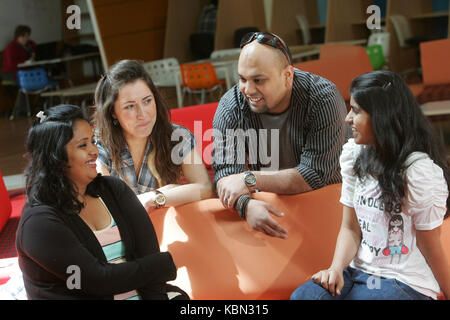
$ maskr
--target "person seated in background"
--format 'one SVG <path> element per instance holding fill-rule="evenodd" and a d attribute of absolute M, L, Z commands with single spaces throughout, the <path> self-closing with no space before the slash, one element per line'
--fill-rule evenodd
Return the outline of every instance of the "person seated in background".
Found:
<path fill-rule="evenodd" d="M 189 39 L 190 45 L 190 49 L 194 60 L 205 59 L 209 58 L 214 49 L 215 36 L 218 1 L 216 0 L 210 0 L 208 4 L 203 7 L 201 12 L 197 29 L 195 33 L 191 34 Z"/>
<path fill-rule="evenodd" d="M 156 234 L 149 216 L 133 192 L 122 180 L 112 177 L 99 175 L 96 170 L 97 149 L 92 128 L 79 107 L 70 105 L 60 105 L 39 113 L 28 134 L 27 151 L 29 162 L 25 173 L 27 201 L 17 230 L 16 243 L 19 264 L 23 274 L 24 285 L 29 299 L 172 299 L 188 299 L 187 294 L 177 287 L 166 285 L 167 281 L 175 279 L 177 271 L 170 253 L 160 251 Z"/>
<path fill-rule="evenodd" d="M 387 71 L 377 71 L 362 75 L 354 79 L 351 85 L 351 109 L 345 120 L 352 126 L 353 136 L 344 146 L 340 160 L 343 182 L 340 202 L 344 205 L 342 222 L 331 267 L 313 275 L 312 279 L 295 290 L 290 299 L 388 299 L 399 300 L 410 299 L 421 300 L 436 299 L 441 290 L 448 299 L 450 295 L 450 270 L 440 238 L 441 225 L 448 216 L 450 175 L 442 147 L 431 126 L 404 80 L 397 74 Z"/>
<path fill-rule="evenodd" d="M 217 14 L 218 4 L 218 0 L 210 0 L 209 4 L 206 4 L 202 9 L 202 11 L 200 15 L 199 22 L 197 30 L 197 32 L 202 33 L 210 33 L 215 34 L 216 26 Z"/>
<path fill-rule="evenodd" d="M 212 184 L 209 176 L 195 145 L 195 139 L 191 132 L 185 128 L 174 124 L 170 122 L 168 108 L 153 82 L 141 63 L 135 60 L 122 60 L 115 64 L 105 76 L 98 83 L 95 94 L 96 113 L 94 117 L 99 139 L 98 171 L 105 175 L 111 175 L 121 178 L 130 186 L 147 210 L 164 206 L 175 206 L 203 199 L 210 198 L 213 194 Z M 180 185 L 181 174 L 186 178 L 187 184 Z"/>
<path fill-rule="evenodd" d="M 212 167 L 215 171 L 215 181 L 219 198 L 226 208 L 235 208 L 243 219 L 254 229 L 274 237 L 287 238 L 287 231 L 271 215 L 281 216 L 282 212 L 269 204 L 252 198 L 251 193 L 256 190 L 284 194 L 299 194 L 342 181 L 339 170 L 339 156 L 347 131 L 344 121 L 346 110 L 346 105 L 336 86 L 325 78 L 296 69 L 293 65 L 289 49 L 283 41 L 274 34 L 263 32 L 253 32 L 245 35 L 241 41 L 241 51 L 238 64 L 239 83 L 229 90 L 220 100 L 213 122 L 215 131 Z"/>
<path fill-rule="evenodd" d="M 14 36 L 14 40 L 9 43 L 5 49 L 3 53 L 2 62 L 2 80 L 16 81 L 17 77 L 17 72 L 19 69 L 18 65 L 27 61 L 32 61 L 34 58 L 36 45 L 34 41 L 30 40 L 31 28 L 25 25 L 19 25 L 15 30 Z"/>

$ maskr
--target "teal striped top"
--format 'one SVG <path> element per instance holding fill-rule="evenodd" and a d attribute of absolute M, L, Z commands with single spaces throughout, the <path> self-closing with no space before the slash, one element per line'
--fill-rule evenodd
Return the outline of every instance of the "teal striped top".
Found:
<path fill-rule="evenodd" d="M 120 263 L 125 262 L 125 248 L 123 243 L 121 239 L 119 231 L 115 221 L 101 198 L 100 199 L 107 210 L 111 221 L 109 225 L 102 230 L 94 231 L 94 233 L 101 246 L 106 257 L 108 263 Z M 115 300 L 141 300 L 141 298 L 135 289 L 128 292 L 116 295 L 114 297 Z"/>

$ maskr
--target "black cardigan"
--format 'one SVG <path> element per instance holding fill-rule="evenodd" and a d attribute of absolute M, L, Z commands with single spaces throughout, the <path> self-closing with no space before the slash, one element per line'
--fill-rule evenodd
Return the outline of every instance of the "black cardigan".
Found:
<path fill-rule="evenodd" d="M 176 268 L 169 252 L 160 252 L 155 231 L 146 211 L 130 188 L 120 179 L 99 175 L 91 184 L 107 206 L 117 224 L 125 249 L 126 262 L 118 264 L 109 264 L 98 241 L 92 231 L 79 216 L 60 213 L 55 208 L 44 205 L 31 207 L 27 204 L 24 209 L 17 232 L 16 241 L 19 264 L 23 274 L 25 288 L 29 299 L 113 299 L 114 295 L 136 289 L 143 299 L 167 299 L 165 282 L 176 278 Z M 73 275 L 73 271 L 67 270 L 70 265 L 79 266 L 81 289 L 69 289 L 66 283 L 67 279 Z"/>

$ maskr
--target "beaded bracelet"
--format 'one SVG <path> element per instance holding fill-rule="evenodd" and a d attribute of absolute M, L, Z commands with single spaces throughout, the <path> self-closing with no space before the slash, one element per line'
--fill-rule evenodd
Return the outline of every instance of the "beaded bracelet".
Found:
<path fill-rule="evenodd" d="M 246 220 L 246 215 L 245 210 L 248 203 L 251 199 L 252 199 L 250 195 L 245 194 L 241 196 L 240 197 L 237 202 L 236 209 L 242 219 Z"/>

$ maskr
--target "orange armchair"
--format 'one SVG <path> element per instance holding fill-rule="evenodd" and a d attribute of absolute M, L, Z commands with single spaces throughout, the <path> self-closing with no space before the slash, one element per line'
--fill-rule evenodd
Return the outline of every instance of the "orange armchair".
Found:
<path fill-rule="evenodd" d="M 190 94 L 195 93 L 201 93 L 201 99 L 200 104 L 204 104 L 205 102 L 206 93 L 214 92 L 214 90 L 221 89 L 224 84 L 225 86 L 225 81 L 219 80 L 217 76 L 213 64 L 208 62 L 203 63 L 191 64 L 181 64 L 180 66 L 181 76 L 182 74 L 183 99 L 186 92 Z"/>
<path fill-rule="evenodd" d="M 421 63 L 423 70 L 423 81 L 425 85 L 431 85 L 450 84 L 450 39 L 443 39 L 440 40 L 424 42 L 420 43 L 421 57 Z"/>
<path fill-rule="evenodd" d="M 432 101 L 446 100 L 450 100 L 450 39 L 444 39 L 440 40 L 430 41 L 420 43 L 421 61 L 423 79 L 423 83 L 418 85 L 423 86 L 423 91 L 418 95 L 417 99 L 421 104 Z"/>

